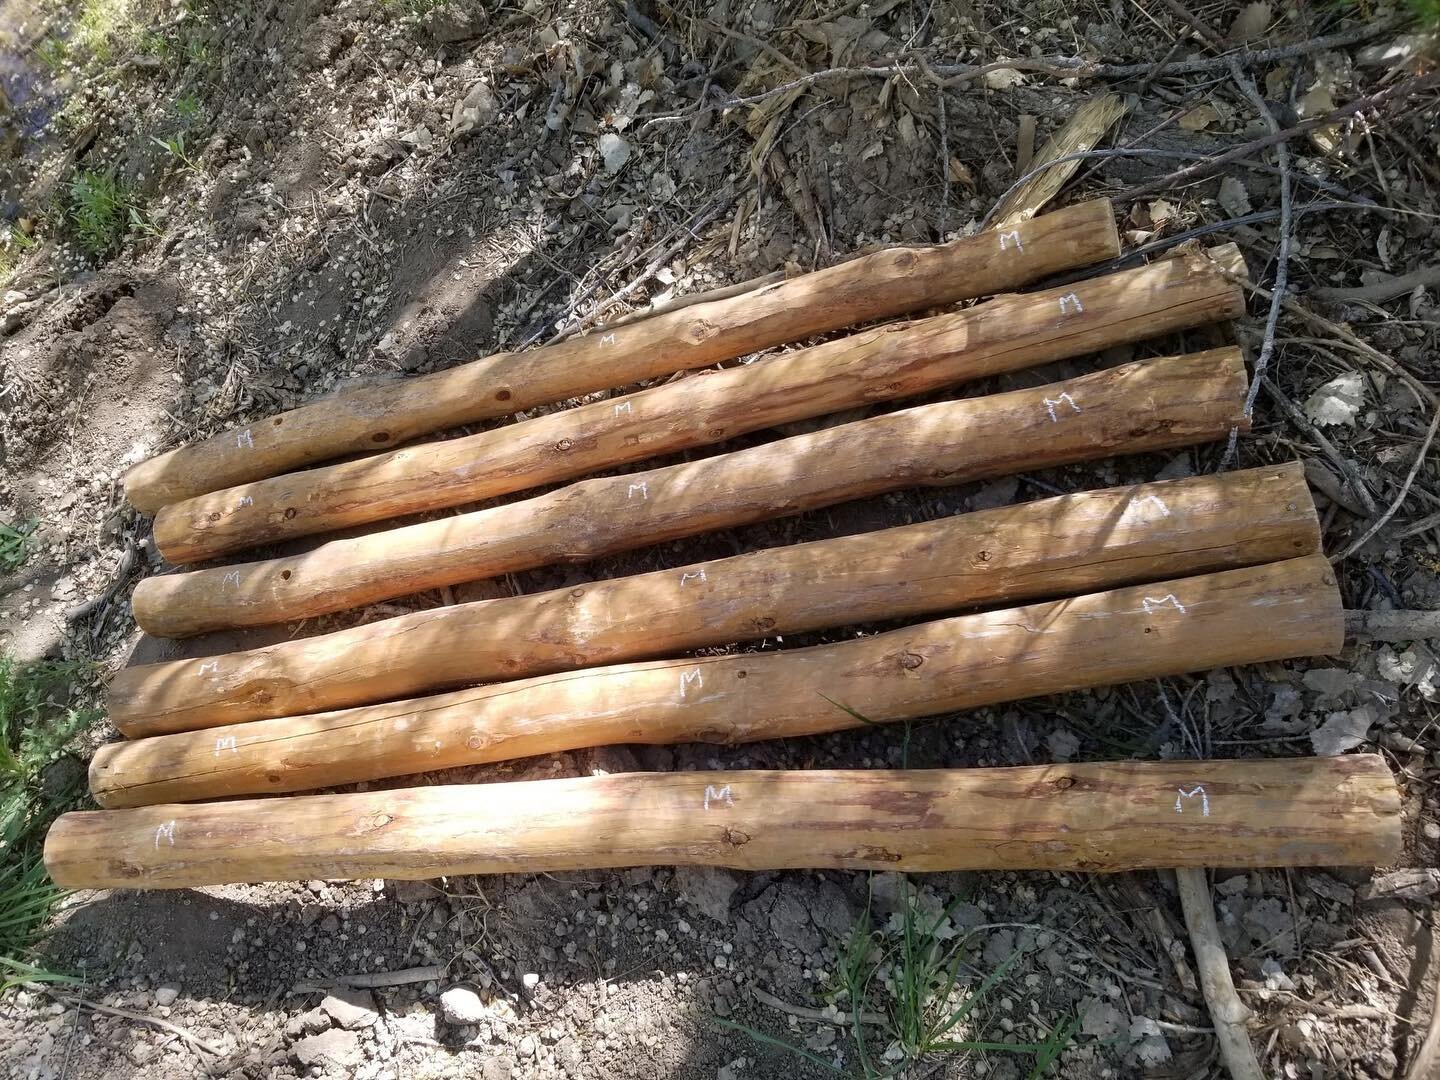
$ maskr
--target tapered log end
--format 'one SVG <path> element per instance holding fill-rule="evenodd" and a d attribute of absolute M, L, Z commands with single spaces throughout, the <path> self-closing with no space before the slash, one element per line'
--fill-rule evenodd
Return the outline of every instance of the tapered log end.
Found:
<path fill-rule="evenodd" d="M 1101 240 L 1105 253 L 1101 260 L 1116 258 L 1121 254 L 1122 247 L 1118 224 L 1112 201 L 1108 198 L 1101 197 L 1087 202 L 1081 205 L 1090 210 L 1101 230 Z"/>
<path fill-rule="evenodd" d="M 164 491 L 163 477 L 167 463 L 174 451 L 144 461 L 134 466 L 125 473 L 121 481 L 125 496 L 134 508 L 147 515 L 153 515 L 171 500 L 166 498 Z"/>
<path fill-rule="evenodd" d="M 100 806 L 107 808 L 129 804 L 122 801 L 116 801 L 112 796 L 110 777 L 113 772 L 111 763 L 119 748 L 126 744 L 107 744 L 97 749 L 90 762 L 87 777 L 88 786 L 92 796 Z"/>
<path fill-rule="evenodd" d="M 190 500 L 186 499 L 160 507 L 155 513 L 152 534 L 157 551 L 171 564 L 178 565 L 194 561 L 194 556 L 187 550 L 186 539 L 192 533 L 187 524 L 188 514 L 184 511 Z"/>
<path fill-rule="evenodd" d="M 1358 865 L 1381 866 L 1394 864 L 1402 858 L 1404 851 L 1404 817 L 1400 789 L 1385 758 L 1378 754 L 1351 754 L 1335 759 L 1337 767 L 1347 774 L 1340 784 L 1340 789 L 1372 814 L 1377 822 L 1370 848 L 1357 861 Z"/>
<path fill-rule="evenodd" d="M 96 887 L 96 875 L 92 853 L 77 828 L 78 819 L 85 817 L 85 812 L 71 812 L 63 815 L 53 822 L 47 833 L 43 850 L 43 860 L 46 870 L 54 884 L 64 889 L 91 888 Z"/>

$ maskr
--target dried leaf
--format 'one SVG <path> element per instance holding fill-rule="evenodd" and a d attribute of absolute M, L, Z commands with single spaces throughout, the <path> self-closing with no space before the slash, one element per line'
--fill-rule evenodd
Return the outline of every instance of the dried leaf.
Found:
<path fill-rule="evenodd" d="M 1218 200 L 1221 206 L 1230 217 L 1238 217 L 1251 212 L 1252 206 L 1248 192 L 1243 182 L 1234 176 L 1227 176 L 1221 182 L 1218 194 Z"/>
<path fill-rule="evenodd" d="M 1320 426 L 1339 425 L 1354 425 L 1356 416 L 1364 403 L 1364 378 L 1359 372 L 1348 372 L 1331 380 L 1311 394 L 1304 404 L 1304 412 L 1311 421 Z"/>
<path fill-rule="evenodd" d="M 1208 103 L 1203 103 L 1191 109 L 1181 116 L 1177 122 L 1181 128 L 1191 131 L 1202 131 L 1220 119 L 1220 114 L 1214 106 Z"/>
<path fill-rule="evenodd" d="M 1267 2 L 1251 2 L 1243 7 L 1232 24 L 1229 33 L 1229 39 L 1236 41 L 1249 41 L 1262 37 L 1270 24 L 1272 16 L 1272 5 Z"/>
<path fill-rule="evenodd" d="M 1374 709 L 1366 705 L 1344 712 L 1332 712 L 1322 725 L 1311 733 L 1312 748 L 1318 756 L 1337 756 L 1364 743 L 1368 739 L 1369 730 L 1375 719 Z"/>
<path fill-rule="evenodd" d="M 1174 217 L 1177 209 L 1173 203 L 1163 199 L 1157 199 L 1150 202 L 1148 209 L 1151 222 L 1157 227 L 1163 227 L 1165 223 Z"/>
<path fill-rule="evenodd" d="M 865 149 L 860 156 L 860 161 L 866 161 L 878 156 L 883 153 L 883 141 L 877 140 Z"/>
<path fill-rule="evenodd" d="M 901 116 L 897 124 L 897 131 L 902 143 L 907 147 L 913 148 L 917 141 L 917 130 L 913 115 L 906 110 Z"/>
<path fill-rule="evenodd" d="M 988 71 L 982 78 L 988 90 L 1005 91 L 1023 84 L 1026 80 L 1025 74 L 1013 68 L 999 68 Z"/>
<path fill-rule="evenodd" d="M 949 161 L 949 175 L 952 182 L 959 184 L 973 192 L 976 186 L 973 174 L 969 167 L 957 157 L 952 156 Z"/>

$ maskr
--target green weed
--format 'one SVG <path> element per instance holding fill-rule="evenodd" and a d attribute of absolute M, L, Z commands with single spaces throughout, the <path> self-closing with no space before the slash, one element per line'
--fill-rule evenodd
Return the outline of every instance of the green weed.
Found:
<path fill-rule="evenodd" d="M 6 223 L 0 223 L 0 281 L 5 280 L 18 265 L 25 253 L 39 244 L 37 238 L 17 226 Z M 5 569 L 4 549 L 6 545 L 5 540 L 5 526 L 0 523 L 0 569 Z"/>
<path fill-rule="evenodd" d="M 840 952 L 833 995 L 848 1008 L 848 1035 L 864 1080 L 886 1080 L 906 1074 L 925 1058 L 936 1053 L 993 1052 L 1031 1058 L 1030 1080 L 1037 1080 L 1058 1059 L 1078 1028 L 1078 1017 L 1067 1017 L 1040 1042 L 1026 1043 L 957 1037 L 971 1027 L 975 1010 L 1007 975 L 1018 954 L 1011 955 L 972 987 L 963 976 L 969 935 L 957 932 L 952 921 L 959 899 L 936 914 L 924 915 L 907 879 L 901 877 L 900 910 L 882 929 L 873 929 L 869 905 L 852 926 Z M 787 1050 L 831 1072 L 844 1075 L 845 1071 L 808 1050 L 744 1025 L 716 1017 L 721 1026 L 744 1033 L 758 1042 Z M 863 714 L 822 694 L 830 702 L 866 726 L 878 724 Z M 901 743 L 901 768 L 907 767 L 912 725 L 905 723 Z M 878 1040 L 867 1029 L 877 1015 L 883 1019 Z"/>
<path fill-rule="evenodd" d="M 177 98 L 173 104 L 173 108 L 176 115 L 187 121 L 194 121 L 200 117 L 202 109 L 201 101 L 192 93 L 187 93 Z"/>
<path fill-rule="evenodd" d="M 100 257 L 110 254 L 118 247 L 126 232 L 135 222 L 138 212 L 134 204 L 133 190 L 110 171 L 85 170 L 76 174 L 71 183 L 66 218 L 81 248 L 90 255 Z"/>
<path fill-rule="evenodd" d="M 53 37 L 47 37 L 34 49 L 34 57 L 53 75 L 57 75 L 64 70 L 69 60 L 69 46 L 65 40 Z"/>
<path fill-rule="evenodd" d="M 214 58 L 214 53 L 210 45 L 196 38 L 191 38 L 186 44 L 186 55 L 189 62 L 195 67 L 210 67 Z"/>
<path fill-rule="evenodd" d="M 18 569 L 24 562 L 29 542 L 38 523 L 36 519 L 30 519 L 11 525 L 0 523 L 0 571 L 11 573 Z"/>
<path fill-rule="evenodd" d="M 185 132 L 181 131 L 170 137 L 151 137 L 151 142 L 163 149 L 190 171 L 199 172 L 199 166 L 189 157 L 187 153 Z"/>
<path fill-rule="evenodd" d="M 0 656 L 0 992 L 22 981 L 67 981 L 67 977 L 36 965 L 31 959 L 49 913 L 62 892 L 46 880 L 41 854 L 44 833 L 53 819 L 78 801 L 84 790 L 84 770 L 65 753 L 72 741 L 99 716 L 96 710 L 71 705 L 73 686 L 93 676 L 92 666 L 74 662 L 49 662 L 22 667 Z"/>
<path fill-rule="evenodd" d="M 1017 956 L 1013 954 L 972 986 L 963 976 L 968 936 L 956 934 L 951 923 L 954 905 L 932 916 L 921 913 L 908 883 L 902 879 L 901 910 L 883 930 L 872 929 L 869 909 L 855 923 L 842 948 L 837 967 L 835 995 L 848 1011 L 847 1028 L 859 1073 L 866 1080 L 883 1080 L 904 1075 L 932 1054 L 986 1052 L 1029 1057 L 1031 1080 L 1041 1077 L 1069 1043 L 1079 1022 L 1069 1017 L 1039 1042 L 1019 1042 L 969 1037 L 977 1008 L 1006 977 Z M 744 1025 L 717 1019 L 722 1026 L 741 1032 L 759 1042 L 789 1051 L 840 1076 L 847 1071 L 803 1048 Z"/>

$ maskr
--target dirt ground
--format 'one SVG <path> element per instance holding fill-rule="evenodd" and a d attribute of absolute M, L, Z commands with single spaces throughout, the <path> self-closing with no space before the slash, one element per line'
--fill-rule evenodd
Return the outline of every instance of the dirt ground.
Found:
<path fill-rule="evenodd" d="M 288 627 L 169 643 L 141 635 L 126 602 L 136 579 L 165 569 L 116 482 L 128 466 L 157 452 L 352 384 L 428 371 L 614 318 L 645 304 L 774 272 L 808 270 L 878 245 L 933 242 L 972 231 L 1015 177 L 1022 116 L 1045 138 L 1092 95 L 1119 92 L 1127 112 L 1101 145 L 1210 156 L 1269 130 L 1226 68 L 1107 76 L 1036 70 L 1047 56 L 1145 68 L 1371 27 L 1364 39 L 1250 69 L 1285 126 L 1427 70 L 1408 14 L 1368 6 L 1192 4 L 1196 30 L 1166 4 L 764 0 L 706 5 L 325 0 L 137 5 L 105 28 L 106 62 L 38 63 L 46 39 L 80 40 L 80 20 L 106 3 L 56 7 L 0 0 L 1 206 L 13 230 L 33 228 L 0 289 L 0 523 L 39 519 L 26 563 L 0 582 L 0 651 L 21 661 L 60 656 L 119 666 L 256 645 L 446 602 L 535 591 L 1100 486 L 1214 471 L 1223 446 L 1038 472 L 982 485 L 899 493 L 571 567 L 546 568 Z M 85 976 L 85 999 L 178 1028 L 81 1007 L 31 988 L 0 999 L 0 1071 L 12 1077 L 217 1076 L 770 1078 L 856 1068 L 847 1033 L 820 1010 L 837 1002 L 837 949 L 858 918 L 891 935 L 905 893 L 895 875 L 659 869 L 407 882 L 318 882 L 151 893 L 75 893 L 61 904 L 44 958 Z M 1197 731 L 1213 757 L 1373 750 L 1387 755 L 1404 794 L 1407 844 L 1402 865 L 1370 870 L 1214 871 L 1220 927 L 1267 1077 L 1406 1077 L 1427 1028 L 1437 971 L 1434 943 L 1440 757 L 1434 641 L 1351 642 L 1342 655 L 1029 701 L 916 724 L 904 752 L 916 768 L 1187 755 Z M 1343 206 L 1296 216 L 1289 291 L 1324 323 L 1284 315 L 1240 466 L 1305 459 L 1333 556 L 1346 551 L 1393 503 L 1397 511 L 1337 568 L 1347 608 L 1357 612 L 1440 608 L 1440 469 L 1425 454 L 1432 407 L 1394 371 L 1436 388 L 1440 312 L 1434 280 L 1380 301 L 1327 295 L 1436 265 L 1436 90 L 1290 142 L 1294 170 L 1343 192 L 1295 184 L 1296 205 L 1324 198 Z M 1051 1074 L 1078 1078 L 1219 1076 L 1217 1050 L 1169 876 L 989 873 L 916 877 L 913 902 L 967 940 L 967 979 L 1013 962 L 967 1024 L 965 1038 L 1033 1042 L 1075 1017 L 1075 1034 Z M 1114 195 L 1127 249 L 1242 216 L 1214 237 L 1240 243 L 1255 282 L 1274 284 L 1281 189 L 1273 153 L 1259 151 L 1229 171 L 1132 199 L 1126 192 L 1186 161 L 1117 155 L 1084 163 L 1057 202 Z M 602 748 L 403 781 L 476 782 L 641 770 L 896 766 L 907 741 L 883 728 L 741 747 Z M 138 217 L 112 255 L 87 255 L 55 210 L 75 169 L 112 169 L 133 188 Z M 1232 339 L 1259 353 L 1269 303 L 1254 296 L 1249 320 L 1022 372 L 934 396 L 988 393 Z M 1006 1078 L 1028 1075 L 1026 1055 L 977 1051 L 927 1056 L 910 1076 Z M 722 106 L 811 72 L 896 62 L 903 72 L 823 77 L 752 110 Z M 429 967 L 400 987 L 325 994 L 337 977 Z M 945 86 L 923 66 L 1007 60 L 1018 65 Z M 808 1049 L 812 1061 L 723 1025 L 726 1019 Z M 785 638 L 783 648 L 848 637 L 847 630 Z M 766 431 L 695 456 L 774 439 Z"/>

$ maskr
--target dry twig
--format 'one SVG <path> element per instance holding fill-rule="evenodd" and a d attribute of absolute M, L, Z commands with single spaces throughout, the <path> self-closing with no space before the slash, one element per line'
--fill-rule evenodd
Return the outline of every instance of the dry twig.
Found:
<path fill-rule="evenodd" d="M 1204 997 L 1214 1022 L 1222 1059 L 1233 1080 L 1264 1080 L 1246 1025 L 1251 1013 L 1236 994 L 1227 957 L 1218 930 L 1206 870 L 1191 868 L 1176 870 L 1180 898 L 1195 955 Z"/>

